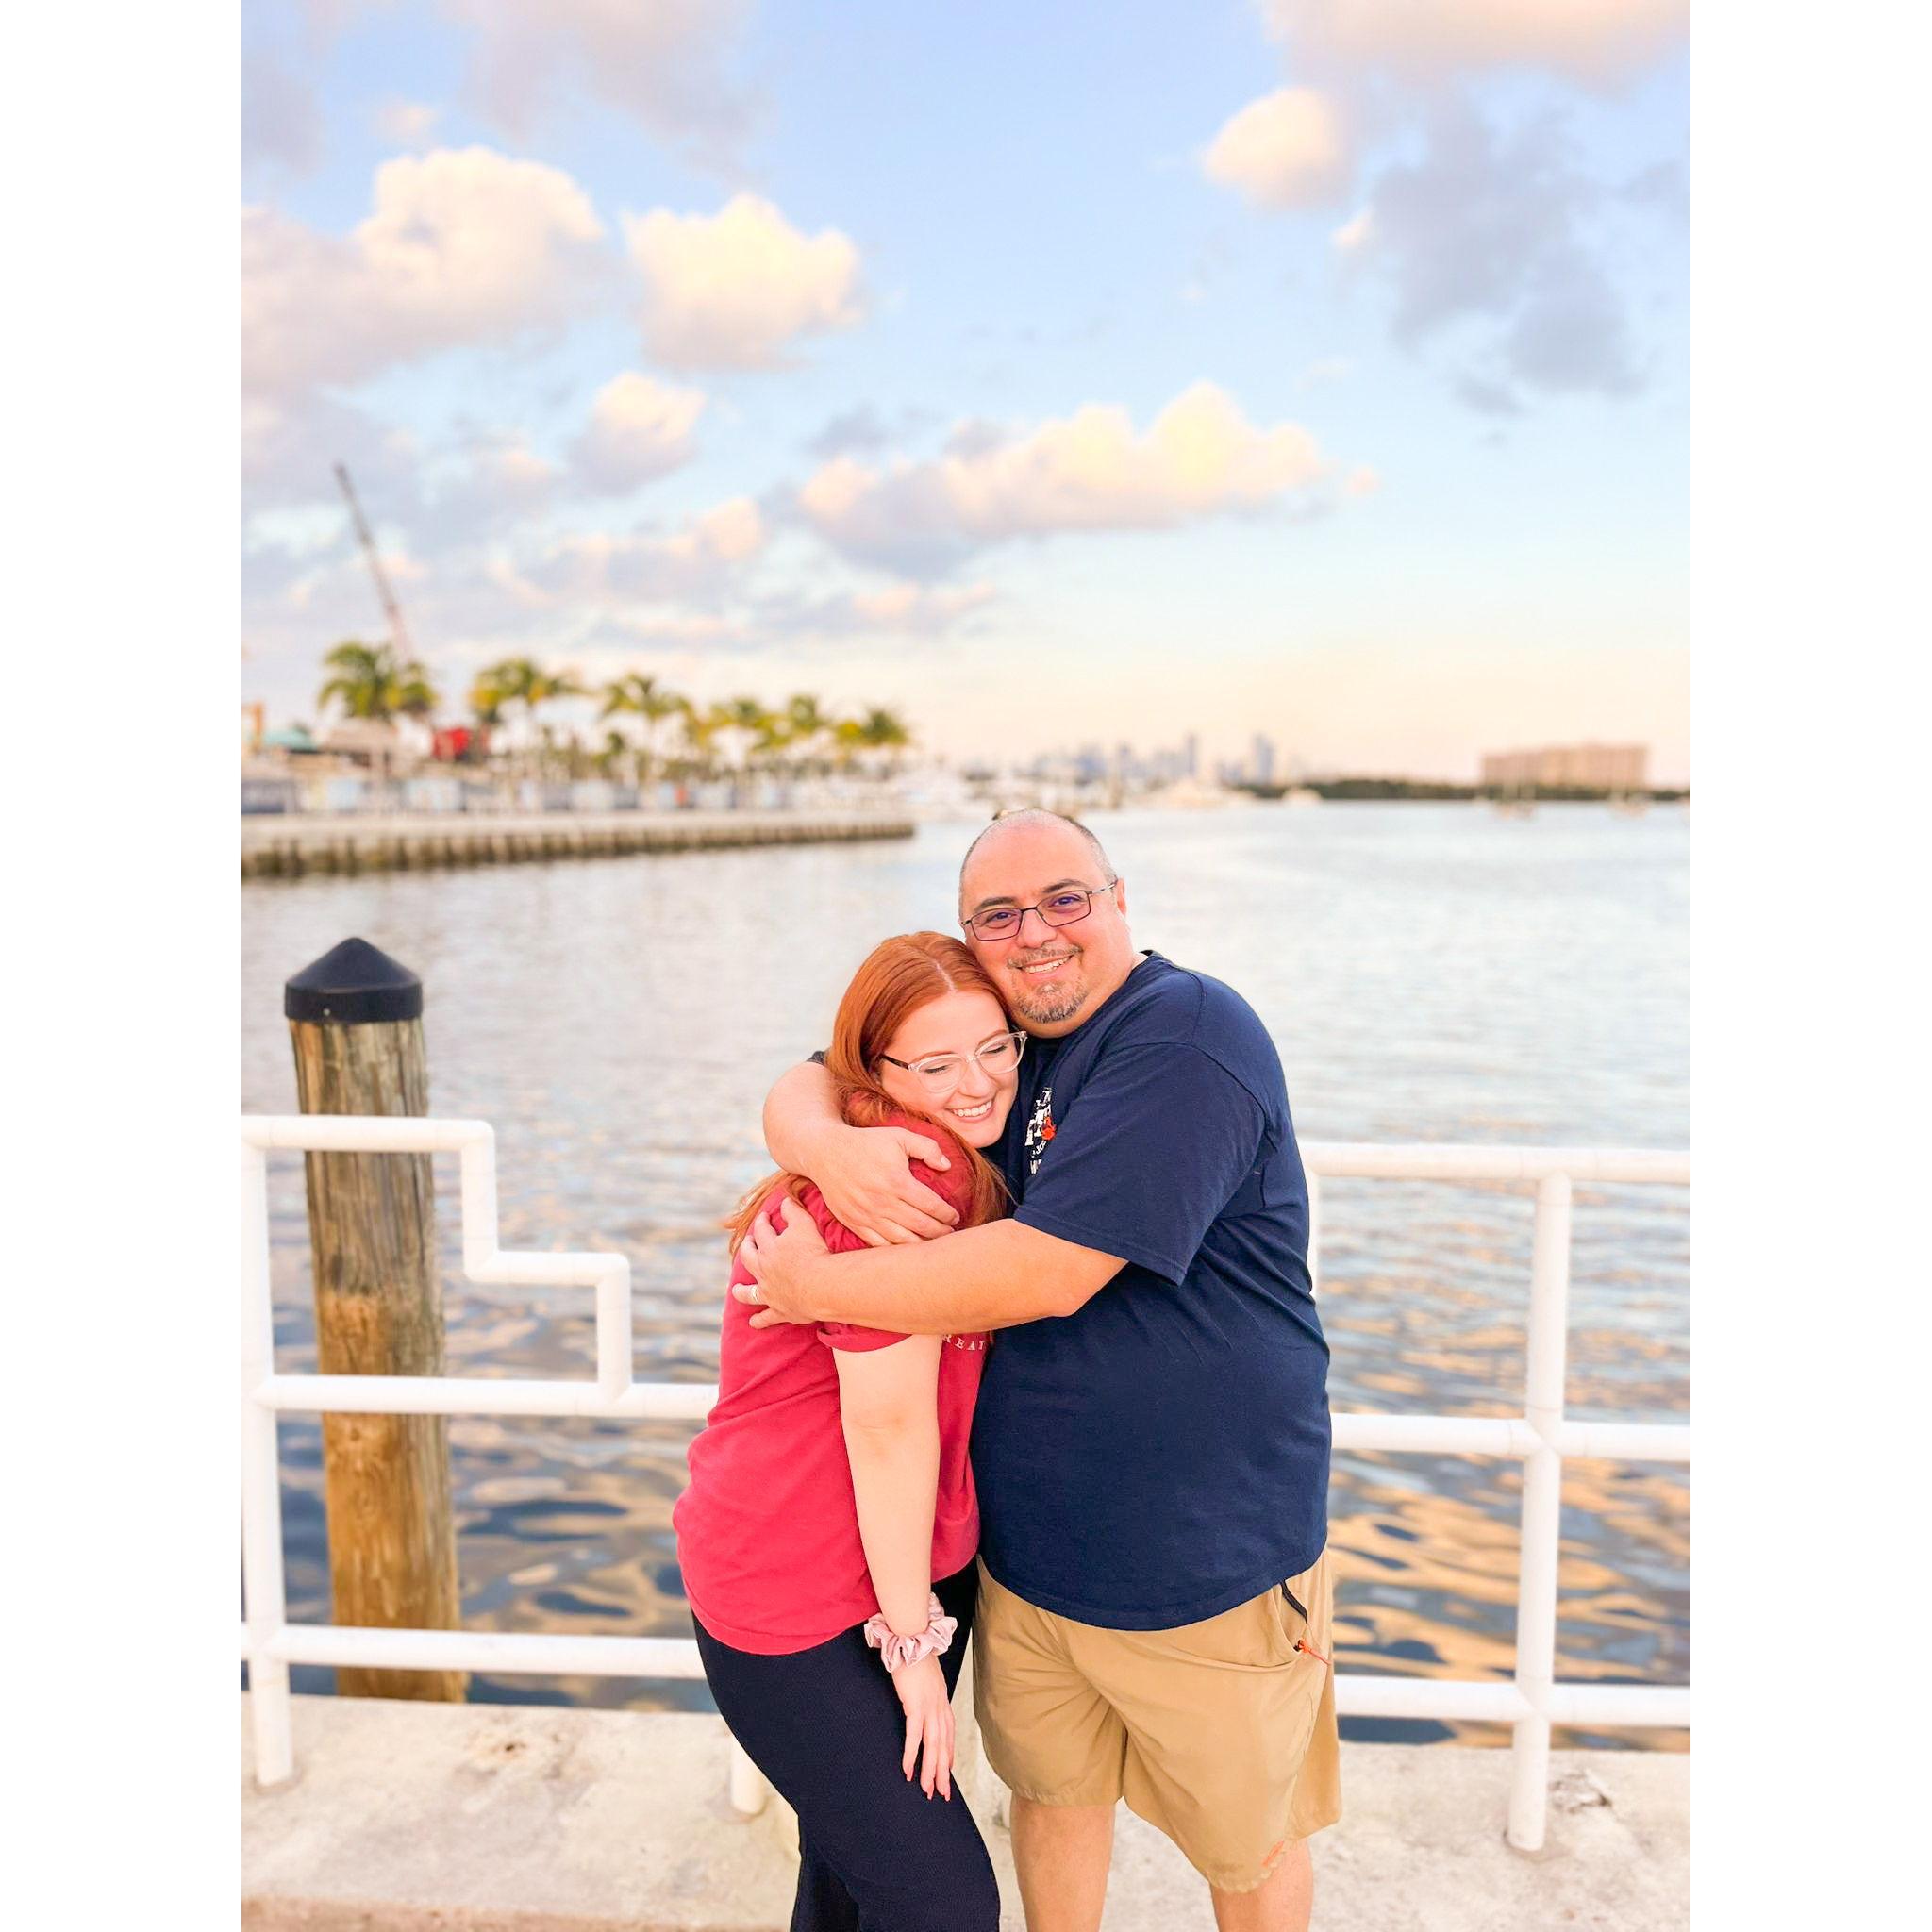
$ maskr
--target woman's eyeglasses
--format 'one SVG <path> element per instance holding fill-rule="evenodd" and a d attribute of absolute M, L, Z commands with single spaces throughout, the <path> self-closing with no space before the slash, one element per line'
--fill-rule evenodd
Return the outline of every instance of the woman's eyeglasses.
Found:
<path fill-rule="evenodd" d="M 963 920 L 964 926 L 982 941 L 1006 940 L 1019 933 L 1026 912 L 1037 912 L 1045 925 L 1059 927 L 1074 924 L 1089 915 L 1091 900 L 1118 884 L 1117 878 L 1109 878 L 1102 889 L 1088 890 L 1071 889 L 1058 892 L 1031 907 L 996 907 Z"/>
<path fill-rule="evenodd" d="M 942 1054 L 909 1063 L 882 1054 L 880 1058 L 912 1073 L 929 1093 L 940 1097 L 954 1091 L 964 1076 L 967 1056 Z M 981 1044 L 970 1057 L 986 1073 L 999 1079 L 1010 1073 L 1020 1064 L 1026 1036 L 1017 1030 L 996 1036 Z"/>

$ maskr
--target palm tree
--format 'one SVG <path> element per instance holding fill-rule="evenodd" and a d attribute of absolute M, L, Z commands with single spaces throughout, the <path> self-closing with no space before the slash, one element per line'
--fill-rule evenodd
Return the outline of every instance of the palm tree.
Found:
<path fill-rule="evenodd" d="M 867 748 L 880 750 L 886 755 L 883 763 L 887 772 L 895 771 L 899 762 L 898 753 L 909 747 L 913 741 L 909 729 L 897 714 L 888 709 L 873 708 L 858 725 L 858 741 Z"/>
<path fill-rule="evenodd" d="M 655 678 L 643 674 L 629 674 L 604 686 L 604 704 L 599 715 L 601 721 L 619 714 L 641 717 L 645 722 L 646 748 L 640 757 L 637 775 L 640 783 L 647 782 L 658 751 L 659 725 L 664 719 L 680 714 L 686 708 L 684 699 L 659 686 Z"/>
<path fill-rule="evenodd" d="M 787 746 L 800 749 L 801 769 L 809 769 L 814 749 L 819 747 L 819 741 L 828 738 L 834 729 L 834 721 L 824 711 L 815 696 L 799 692 L 789 699 L 784 716 Z"/>
<path fill-rule="evenodd" d="M 480 673 L 471 693 L 471 703 L 482 716 L 487 706 L 491 723 L 500 716 L 503 706 L 518 702 L 524 706 L 526 719 L 534 727 L 539 707 L 555 698 L 584 694 L 584 689 L 571 670 L 551 673 L 527 657 L 503 659 Z M 542 732 L 546 756 L 551 749 L 549 732 Z"/>
<path fill-rule="evenodd" d="M 768 771 L 787 741 L 788 730 L 786 715 L 772 711 L 756 698 L 741 694 L 713 708 L 721 714 L 724 731 L 728 732 L 739 761 L 748 776 L 755 777 L 762 771 Z"/>
<path fill-rule="evenodd" d="M 710 777 L 715 768 L 715 741 L 719 733 L 730 724 L 730 717 L 721 707 L 713 706 L 702 710 L 686 698 L 680 705 L 682 733 L 688 752 L 700 775 Z"/>
<path fill-rule="evenodd" d="M 493 680 L 491 673 L 487 671 L 479 674 L 473 683 L 469 695 L 469 705 L 479 727 L 487 729 L 502 724 L 503 706 L 507 701 L 504 691 Z"/>
<path fill-rule="evenodd" d="M 400 660 L 391 645 L 370 646 L 353 639 L 338 644 L 325 657 L 325 666 L 334 672 L 318 693 L 319 707 L 339 701 L 348 718 L 386 722 L 397 716 L 425 717 L 435 709 L 439 698 L 419 660 Z"/>
<path fill-rule="evenodd" d="M 831 726 L 831 736 L 835 760 L 841 772 L 847 772 L 866 743 L 861 724 L 854 719 L 840 719 Z"/>

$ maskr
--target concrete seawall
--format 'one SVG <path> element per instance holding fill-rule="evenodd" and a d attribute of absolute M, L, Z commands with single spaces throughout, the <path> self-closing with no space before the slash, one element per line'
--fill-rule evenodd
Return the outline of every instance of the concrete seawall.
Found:
<path fill-rule="evenodd" d="M 887 812 L 680 812 L 670 814 L 637 812 L 505 815 L 324 816 L 266 815 L 242 819 L 242 871 L 243 878 L 425 869 L 788 844 L 909 838 L 916 827 L 908 815 Z"/>
<path fill-rule="evenodd" d="M 242 1924 L 251 1932 L 775 1932 L 787 1924 L 796 1867 L 788 1813 L 776 1802 L 746 1820 L 726 1803 L 728 1737 L 716 1716 L 298 1696 L 292 1701 L 297 1775 L 273 1791 L 255 1787 L 244 1748 Z M 1342 1745 L 1343 1821 L 1313 1840 L 1316 1932 L 1544 1932 L 1570 1925 L 1603 1932 L 1677 1932 L 1689 1924 L 1690 1757 L 1640 1751 L 1552 1753 L 1550 1833 L 1542 1853 L 1519 1855 L 1504 1843 L 1509 1754 L 1467 1746 Z M 1102 1932 L 1212 1932 L 1207 1889 L 1165 1838 L 1122 1808 Z M 962 1759 L 958 1790 L 969 1795 L 1000 1877 L 1003 1932 L 1024 1932 L 996 1779 Z"/>

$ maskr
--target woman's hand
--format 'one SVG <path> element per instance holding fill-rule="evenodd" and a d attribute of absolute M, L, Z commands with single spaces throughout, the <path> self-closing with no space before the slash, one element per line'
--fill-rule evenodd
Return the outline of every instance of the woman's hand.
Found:
<path fill-rule="evenodd" d="M 937 1790 L 948 1802 L 952 1794 L 951 1776 L 955 1746 L 955 1718 L 938 1657 L 927 1657 L 901 1667 L 891 1677 L 906 1717 L 907 1728 L 901 1769 L 909 1782 L 919 1765 L 919 1781 L 929 1799 Z"/>
<path fill-rule="evenodd" d="M 942 1171 L 951 1165 L 934 1141 L 909 1130 L 892 1127 L 845 1128 L 825 1136 L 809 1171 L 834 1217 L 871 1245 L 910 1243 L 946 1233 L 958 1224 L 958 1212 L 933 1190 L 909 1174 L 908 1163 L 915 1158 Z"/>

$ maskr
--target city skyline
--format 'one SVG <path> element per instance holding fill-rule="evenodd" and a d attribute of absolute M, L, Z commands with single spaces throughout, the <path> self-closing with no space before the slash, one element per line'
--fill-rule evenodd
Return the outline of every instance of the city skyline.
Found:
<path fill-rule="evenodd" d="M 1378 0 L 1059 13 L 1049 26 L 1005 4 L 954 22 L 858 4 L 826 24 L 737 3 L 607 9 L 495 0 L 248 7 L 246 16 L 244 696 L 312 722 L 323 652 L 384 627 L 330 470 L 348 463 L 422 656 L 454 714 L 484 662 L 525 653 L 596 679 L 643 670 L 707 702 L 741 691 L 891 705 L 954 761 L 1170 736 L 1179 691 L 1209 769 L 1260 731 L 1319 768 L 1473 779 L 1486 751 L 1589 739 L 1649 742 L 1657 783 L 1689 779 L 1683 8 L 1665 1 L 1521 8 L 1443 0 L 1425 45 Z"/>

